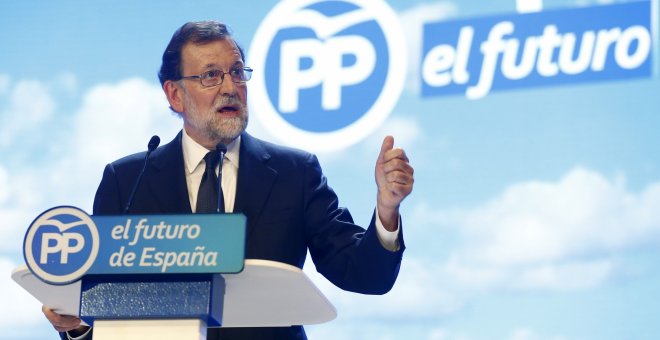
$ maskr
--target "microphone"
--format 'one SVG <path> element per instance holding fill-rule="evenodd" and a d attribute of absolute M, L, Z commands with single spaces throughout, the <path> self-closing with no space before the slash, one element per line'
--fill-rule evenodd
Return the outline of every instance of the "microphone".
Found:
<path fill-rule="evenodd" d="M 160 138 L 156 135 L 151 137 L 148 143 L 148 149 L 145 156 L 143 167 L 141 171 L 138 176 L 134 186 L 124 210 L 124 214 L 128 214 L 128 212 L 132 204 L 134 197 L 147 167 L 149 159 L 151 152 L 155 150 L 158 146 L 160 142 Z"/>
<path fill-rule="evenodd" d="M 218 186 L 218 195 L 217 206 L 216 213 L 224 212 L 224 198 L 221 185 L 222 179 L 222 170 L 224 155 L 226 154 L 227 148 L 224 144 L 218 143 L 216 146 L 216 151 L 219 155 L 219 163 Z"/>

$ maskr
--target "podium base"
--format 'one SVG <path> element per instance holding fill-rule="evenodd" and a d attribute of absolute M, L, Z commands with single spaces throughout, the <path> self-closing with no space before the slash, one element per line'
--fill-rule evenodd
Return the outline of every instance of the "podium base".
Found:
<path fill-rule="evenodd" d="M 147 339 L 162 340 L 178 340 L 183 339 L 206 340 L 207 330 L 206 324 L 202 321 L 198 319 L 186 319 L 176 320 L 170 319 L 168 320 L 96 320 L 94 324 L 94 332 L 93 336 L 94 340 L 114 340 L 118 339 L 131 340 L 143 340 Z"/>

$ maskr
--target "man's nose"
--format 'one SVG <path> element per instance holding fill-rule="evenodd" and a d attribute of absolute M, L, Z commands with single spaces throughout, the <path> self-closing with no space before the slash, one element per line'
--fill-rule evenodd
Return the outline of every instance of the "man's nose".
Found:
<path fill-rule="evenodd" d="M 237 84 L 233 82 L 229 74 L 225 73 L 224 72 L 222 82 L 219 86 L 219 90 L 220 94 L 225 95 L 235 95 L 237 92 Z"/>

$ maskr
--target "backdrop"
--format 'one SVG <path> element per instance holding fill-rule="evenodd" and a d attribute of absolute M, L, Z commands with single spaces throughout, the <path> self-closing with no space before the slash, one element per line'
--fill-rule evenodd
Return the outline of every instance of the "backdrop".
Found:
<path fill-rule="evenodd" d="M 255 76 L 248 84 L 251 111 L 248 131 L 261 138 L 316 152 L 332 187 L 360 224 L 367 224 L 375 205 L 374 165 L 383 136 L 391 133 L 411 158 L 416 178 L 414 190 L 401 207 L 407 248 L 398 281 L 391 292 L 383 296 L 365 296 L 339 291 L 316 273 L 310 260 L 305 269 L 339 310 L 336 321 L 306 328 L 310 339 L 655 339 L 660 337 L 660 174 L 660 115 L 660 82 L 658 75 L 657 3 L 601 0 L 491 1 L 474 0 L 318 1 L 6 1 L 0 1 L 0 339 L 57 338 L 36 301 L 9 278 L 11 270 L 23 262 L 21 247 L 26 228 L 40 212 L 57 205 L 75 205 L 89 212 L 104 165 L 124 155 L 145 150 L 150 136 L 157 134 L 167 142 L 181 129 L 181 122 L 169 109 L 156 77 L 162 53 L 173 32 L 186 21 L 212 19 L 227 22 L 246 51 Z"/>

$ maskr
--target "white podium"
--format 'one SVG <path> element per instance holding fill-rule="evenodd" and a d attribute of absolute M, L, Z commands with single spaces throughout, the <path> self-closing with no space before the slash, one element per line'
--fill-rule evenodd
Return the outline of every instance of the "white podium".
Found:
<path fill-rule="evenodd" d="M 221 327 L 275 327 L 323 323 L 335 319 L 337 314 L 333 306 L 304 273 L 299 268 L 286 264 L 272 261 L 247 259 L 243 272 L 235 274 L 221 274 L 225 283 Z M 96 319 L 94 323 L 94 339 L 206 339 L 206 325 L 203 320 L 195 319 L 122 319 L 104 320 Z M 60 314 L 80 316 L 81 281 L 59 286 L 46 283 L 35 277 L 24 264 L 12 271 L 12 278 L 20 285 L 42 303 Z"/>

